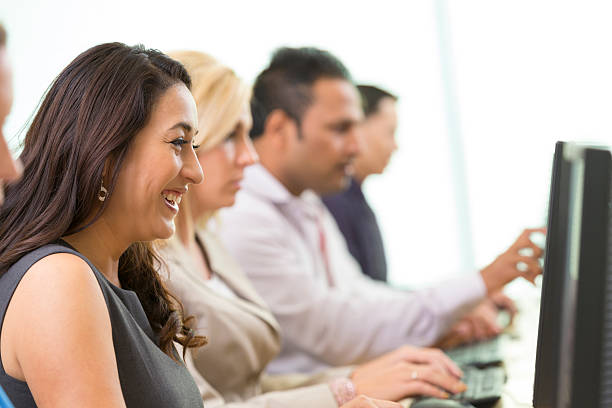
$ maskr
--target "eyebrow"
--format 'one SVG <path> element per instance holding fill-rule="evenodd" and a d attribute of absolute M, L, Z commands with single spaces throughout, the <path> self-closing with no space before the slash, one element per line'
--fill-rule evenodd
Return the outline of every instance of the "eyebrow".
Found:
<path fill-rule="evenodd" d="M 327 126 L 330 128 L 354 126 L 364 121 L 361 120 L 349 119 L 344 119 L 339 121 L 330 123 Z"/>
<path fill-rule="evenodd" d="M 185 122 L 179 122 L 170 128 L 169 130 L 173 130 L 181 128 L 187 133 L 189 133 L 193 132 L 193 129 L 191 125 Z M 196 136 L 199 132 L 199 130 L 195 130 L 194 136 L 195 134 Z"/>

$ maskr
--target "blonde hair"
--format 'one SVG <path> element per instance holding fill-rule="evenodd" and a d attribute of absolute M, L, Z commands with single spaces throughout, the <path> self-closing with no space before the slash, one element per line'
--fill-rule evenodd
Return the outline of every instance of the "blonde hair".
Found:
<path fill-rule="evenodd" d="M 200 145 L 200 151 L 204 151 L 214 148 L 223 142 L 234 129 L 246 104 L 248 108 L 251 95 L 251 87 L 241 80 L 232 69 L 222 64 L 210 55 L 197 51 L 175 51 L 166 54 L 184 65 L 192 80 L 191 92 L 196 102 L 198 115 L 198 133 L 195 142 Z M 199 217 L 196 223 L 197 227 L 205 228 L 209 220 L 215 216 L 216 210 Z M 187 215 L 183 205 L 178 217 Z"/>
<path fill-rule="evenodd" d="M 235 127 L 244 107 L 249 102 L 251 94 L 251 87 L 241 80 L 232 69 L 220 63 L 210 55 L 196 51 L 175 51 L 167 54 L 172 58 L 182 63 L 191 77 L 192 83 L 191 91 L 197 106 L 199 132 L 195 142 L 201 145 L 200 150 L 207 150 L 215 147 L 224 141 L 227 136 Z"/>

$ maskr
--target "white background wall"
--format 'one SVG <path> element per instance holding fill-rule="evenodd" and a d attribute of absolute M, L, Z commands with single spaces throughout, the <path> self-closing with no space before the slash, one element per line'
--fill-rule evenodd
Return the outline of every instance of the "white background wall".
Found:
<path fill-rule="evenodd" d="M 612 144 L 612 6 L 610 2 L 580 1 L 473 0 L 455 1 L 300 1 L 129 1 L 11 0 L 0 3 L 0 17 L 9 31 L 9 50 L 14 68 L 15 104 L 4 130 L 16 148 L 16 136 L 54 76 L 81 51 L 100 42 L 117 41 L 168 50 L 189 48 L 207 51 L 235 69 L 244 79 L 251 81 L 266 64 L 272 51 L 280 45 L 313 45 L 330 50 L 343 60 L 358 81 L 380 85 L 400 95 L 398 136 L 400 147 L 385 176 L 372 178 L 365 187 L 379 217 L 389 256 L 391 279 L 400 285 L 423 286 L 469 268 L 488 264 L 525 227 L 544 224 L 551 159 L 555 140 L 591 140 Z M 461 164 L 465 165 L 465 206 L 459 205 L 454 187 L 461 178 Z M 449 139 L 464 147 L 464 155 L 451 145 Z M 457 114 L 449 126 L 448 107 Z"/>

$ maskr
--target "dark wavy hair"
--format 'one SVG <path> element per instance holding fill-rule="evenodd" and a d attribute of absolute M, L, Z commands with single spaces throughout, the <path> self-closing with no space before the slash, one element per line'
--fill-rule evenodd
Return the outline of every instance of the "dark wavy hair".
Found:
<path fill-rule="evenodd" d="M 100 206 L 97 197 L 106 163 L 105 185 L 112 196 L 118 175 L 133 138 L 147 123 L 157 100 L 171 86 L 182 83 L 190 89 L 191 81 L 186 69 L 178 62 L 156 50 L 146 49 L 140 45 L 131 47 L 120 43 L 108 43 L 93 47 L 79 55 L 61 72 L 48 89 L 26 134 L 20 158 L 24 166 L 23 178 L 7 186 L 4 206 L 0 207 L 0 276 L 20 258 L 33 250 L 84 229 L 97 220 L 107 206 L 108 199 Z M 160 348 L 169 356 L 176 360 L 173 340 L 183 345 L 185 349 L 206 344 L 206 338 L 195 335 L 191 328 L 192 318 L 184 318 L 181 303 L 167 291 L 158 274 L 162 262 L 148 242 L 135 242 L 120 257 L 118 274 L 122 287 L 133 291 L 137 294 L 152 327 L 159 337 Z"/>

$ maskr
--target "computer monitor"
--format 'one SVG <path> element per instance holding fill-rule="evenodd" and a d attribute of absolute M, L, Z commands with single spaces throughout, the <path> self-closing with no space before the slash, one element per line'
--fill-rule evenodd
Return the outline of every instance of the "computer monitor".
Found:
<path fill-rule="evenodd" d="M 611 196 L 612 180 L 612 158 L 609 150 L 586 148 L 577 161 L 576 177 L 582 177 L 582 183 L 578 182 L 576 191 L 571 193 L 577 203 L 570 219 L 576 214 L 579 220 L 572 220 L 572 233 L 568 245 L 569 273 L 572 280 L 576 282 L 575 311 L 573 322 L 573 336 L 569 337 L 569 352 L 561 356 L 562 360 L 569 360 L 569 393 L 561 402 L 566 406 L 577 407 L 612 407 L 612 200 Z"/>
<path fill-rule="evenodd" d="M 612 352 L 608 352 L 606 347 L 612 346 L 612 264 L 610 228 L 612 228 L 610 190 L 612 181 L 610 152 L 604 149 L 588 148 L 570 144 L 557 144 L 551 187 L 548 227 L 543 281 L 533 404 L 535 408 L 584 407 L 612 406 L 612 364 Z"/>
<path fill-rule="evenodd" d="M 554 155 L 550 188 L 547 223 L 547 234 L 544 260 L 537 349 L 537 358 L 535 371 L 533 405 L 537 408 L 553 408 L 557 406 L 557 393 L 559 382 L 559 376 L 550 374 L 559 372 L 559 355 L 561 332 L 561 324 L 560 313 L 566 281 L 566 254 L 569 202 L 570 174 L 570 162 L 564 158 L 565 142 L 557 142 Z"/>

